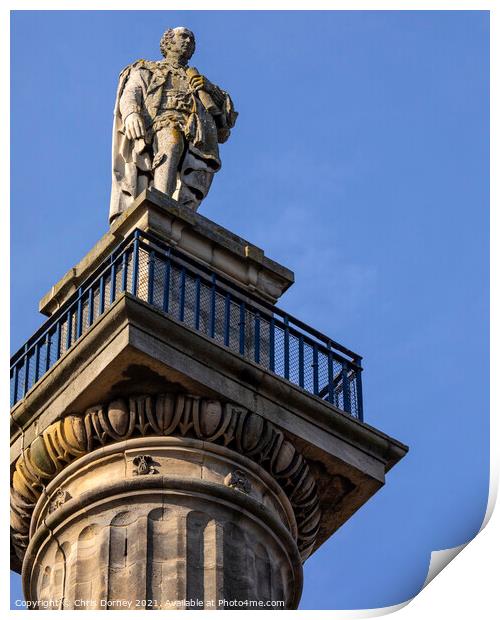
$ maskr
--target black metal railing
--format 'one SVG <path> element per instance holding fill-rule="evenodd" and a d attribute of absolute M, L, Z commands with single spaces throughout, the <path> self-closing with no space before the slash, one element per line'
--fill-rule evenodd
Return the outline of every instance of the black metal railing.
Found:
<path fill-rule="evenodd" d="M 137 229 L 126 238 L 58 311 L 53 314 L 11 359 L 11 407 L 23 398 L 32 387 L 73 345 L 114 302 L 119 294 L 126 291 L 237 353 L 361 420 L 363 416 L 361 377 L 361 357 L 273 305 L 263 301 L 179 251 L 169 246 L 150 234 Z"/>

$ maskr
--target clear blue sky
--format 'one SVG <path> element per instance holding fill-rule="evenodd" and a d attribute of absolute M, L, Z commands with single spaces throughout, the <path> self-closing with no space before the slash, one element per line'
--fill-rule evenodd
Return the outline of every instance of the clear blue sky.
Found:
<path fill-rule="evenodd" d="M 306 562 L 302 609 L 346 609 L 392 605 L 416 595 L 425 579 L 431 550 L 452 547 L 472 538 L 483 520 L 488 490 L 488 320 L 489 16 L 481 12 L 164 12 L 15 12 L 12 19 L 12 180 L 11 185 L 12 351 L 18 348 L 41 323 L 37 300 L 92 247 L 107 228 L 112 116 L 117 79 L 120 69 L 138 58 L 158 59 L 158 41 L 165 28 L 184 24 L 196 33 L 198 47 L 192 64 L 231 93 L 241 115 L 230 141 L 222 147 L 223 166 L 200 212 L 263 248 L 269 256 L 295 270 L 296 282 L 279 305 L 364 356 L 365 417 L 367 422 L 410 445 L 410 454 L 388 474 L 387 485 Z M 19 597 L 19 579 L 15 576 L 12 597 Z"/>

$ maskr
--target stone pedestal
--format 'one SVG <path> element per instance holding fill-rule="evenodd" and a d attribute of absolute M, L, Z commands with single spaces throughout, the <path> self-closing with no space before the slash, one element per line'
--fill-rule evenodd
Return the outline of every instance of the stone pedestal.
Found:
<path fill-rule="evenodd" d="M 296 608 L 301 597 L 303 562 L 384 484 L 386 472 L 406 454 L 406 446 L 271 371 L 231 347 L 231 332 L 222 340 L 194 328 L 175 314 L 165 313 L 141 293 L 118 288 L 111 302 L 102 282 L 102 310 L 68 348 L 61 339 L 61 358 L 47 369 L 11 410 L 11 567 L 22 574 L 25 597 L 40 606 L 60 609 Z M 71 301 L 74 294 L 135 228 L 154 234 L 219 275 L 261 305 L 275 301 L 293 281 L 293 274 L 244 240 L 154 192 L 148 192 L 114 222 L 108 234 L 41 300 L 41 310 L 49 316 Z M 260 348 L 267 350 L 269 343 L 262 328 Z M 136 266 L 140 290 L 143 276 L 139 259 Z M 78 310 L 87 326 L 88 305 Z M 242 331 L 242 350 L 248 348 Z"/>

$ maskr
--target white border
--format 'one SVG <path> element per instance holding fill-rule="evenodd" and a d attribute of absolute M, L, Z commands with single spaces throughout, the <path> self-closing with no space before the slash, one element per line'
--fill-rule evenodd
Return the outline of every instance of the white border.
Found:
<path fill-rule="evenodd" d="M 335 618 L 366 618 L 396 612 L 400 618 L 420 618 L 424 615 L 445 613 L 458 617 L 488 617 L 498 606 L 497 600 L 500 539 L 500 516 L 493 512 L 498 490 L 499 454 L 493 438 L 499 436 L 498 411 L 498 391 L 494 379 L 500 377 L 498 358 L 498 330 L 494 322 L 491 328 L 492 353 L 491 358 L 491 425 L 490 429 L 491 459 L 490 493 L 487 511 L 481 531 L 471 544 L 456 549 L 433 553 L 425 589 L 408 605 L 409 601 L 393 607 L 373 610 L 284 612 L 289 613 L 326 614 Z M 304 10 L 303 1 L 241 1 L 237 3 L 221 0 L 173 1 L 145 0 L 141 3 L 129 0 L 106 0 L 69 3 L 63 0 L 42 3 L 10 0 L 1 6 L 0 47 L 4 80 L 0 102 L 2 162 L 6 162 L 10 147 L 9 89 L 10 45 L 10 10 L 270 10 Z M 492 1 L 445 0 L 391 1 L 380 2 L 365 0 L 357 1 L 308 2 L 307 10 L 489 10 L 491 21 L 491 65 L 498 67 L 498 45 L 495 35 L 498 31 L 496 4 Z M 10 313 L 5 301 L 0 306 L 0 344 L 2 352 L 2 399 L 8 408 L 8 374 Z M 9 290 L 9 241 L 10 219 L 9 210 L 4 206 L 0 236 L 1 291 Z M 499 251 L 492 242 L 491 255 L 491 316 L 499 316 L 498 289 L 495 282 L 498 278 Z M 496 179 L 491 174 L 491 238 L 498 241 L 499 225 Z M 2 205 L 10 205 L 10 169 L 4 164 L 0 170 Z M 8 501 L 9 467 L 6 461 L 3 466 L 2 505 L 6 506 Z M 492 154 L 490 171 L 494 169 L 498 133 L 492 112 Z M 497 91 L 497 82 L 491 79 L 491 111 L 496 110 L 500 104 Z M 0 515 L 7 550 L 8 514 L 4 509 Z M 0 583 L 7 585 L 10 581 L 8 561 L 4 560 L 5 574 Z M 458 557 L 434 582 L 433 579 L 458 553 Z M 5 587 L 5 610 L 9 607 L 8 591 Z M 4 414 L 3 419 L 7 428 L 8 416 Z M 206 616 L 217 612 L 201 612 Z M 3 436 L 8 436 L 6 427 Z"/>

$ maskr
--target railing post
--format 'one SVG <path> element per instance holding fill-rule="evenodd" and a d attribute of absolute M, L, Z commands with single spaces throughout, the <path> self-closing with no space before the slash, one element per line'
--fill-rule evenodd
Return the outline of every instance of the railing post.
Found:
<path fill-rule="evenodd" d="M 357 412 L 357 416 L 360 421 L 363 421 L 363 405 L 362 384 L 361 371 L 362 373 L 361 363 L 362 357 L 355 357 L 354 361 L 358 367 L 356 369 L 356 396 Z"/>
<path fill-rule="evenodd" d="M 342 364 L 342 380 L 343 402 L 343 410 L 346 412 L 351 413 L 351 406 L 350 389 L 348 375 L 347 362 L 343 361 Z"/>
<path fill-rule="evenodd" d="M 270 329 L 269 352 L 269 367 L 272 372 L 276 371 L 275 370 L 275 327 L 274 316 L 272 316 L 270 320 Z"/>
<path fill-rule="evenodd" d="M 148 293 L 147 298 L 149 304 L 153 305 L 154 299 L 154 288 L 155 266 L 155 251 L 153 250 L 149 253 L 148 260 Z"/>
<path fill-rule="evenodd" d="M 286 379 L 289 379 L 290 370 L 289 347 L 289 320 L 287 316 L 285 316 L 284 321 L 284 326 L 285 324 L 284 331 L 284 375 Z"/>
<path fill-rule="evenodd" d="M 254 339 L 255 337 L 254 347 L 254 351 L 255 361 L 258 365 L 260 362 L 260 315 L 259 311 L 255 311 L 254 320 L 255 320 Z"/>
<path fill-rule="evenodd" d="M 123 251 L 122 260 L 122 292 L 126 292 L 127 290 L 128 261 L 127 260 L 127 249 L 126 247 Z"/>
<path fill-rule="evenodd" d="M 137 228 L 134 233 L 133 249 L 132 284 L 132 290 L 131 292 L 133 296 L 137 296 L 138 285 L 139 269 L 139 236 L 140 232 Z"/>
<path fill-rule="evenodd" d="M 328 359 L 327 363 L 328 367 L 328 402 L 334 405 L 334 388 L 333 381 L 334 383 L 333 363 L 333 359 L 331 349 L 331 343 L 329 340 L 327 344 L 328 350 Z"/>
<path fill-rule="evenodd" d="M 319 393 L 319 372 L 318 351 L 317 344 L 313 344 L 313 365 L 312 363 L 313 370 L 313 393 L 318 396 Z"/>
<path fill-rule="evenodd" d="M 45 372 L 49 371 L 50 363 L 51 345 L 50 332 L 50 328 L 47 332 L 46 339 L 46 353 L 45 368 Z"/>
<path fill-rule="evenodd" d="M 56 347 L 55 352 L 56 350 L 55 361 L 56 361 L 60 358 L 61 340 L 61 327 L 60 320 L 58 320 L 56 326 L 56 344 L 55 342 Z"/>
<path fill-rule="evenodd" d="M 93 324 L 94 318 L 94 305 L 93 286 L 89 286 L 88 297 L 88 327 L 89 327 Z"/>
<path fill-rule="evenodd" d="M 304 341 L 303 336 L 304 335 L 300 334 L 299 339 L 299 386 L 304 389 Z"/>
<path fill-rule="evenodd" d="M 72 321 L 71 310 L 68 310 L 66 317 L 67 317 L 67 324 L 66 345 L 66 351 L 70 348 L 71 344 L 72 336 Z"/>
<path fill-rule="evenodd" d="M 105 305 L 105 294 L 104 277 L 102 274 L 99 280 L 99 315 L 102 315 L 104 313 Z"/>
<path fill-rule="evenodd" d="M 240 309 L 239 332 L 239 353 L 244 356 L 245 354 L 245 321 L 246 309 L 245 302 L 240 302 Z"/>
<path fill-rule="evenodd" d="M 23 387 L 24 389 L 23 396 L 25 396 L 28 390 L 29 380 L 29 360 L 27 343 L 24 348 L 25 350 L 24 357 L 25 355 L 25 359 L 24 368 L 25 366 L 24 383 Z"/>
<path fill-rule="evenodd" d="M 74 339 L 78 339 L 82 334 L 82 318 L 83 314 L 82 299 L 82 288 L 80 287 L 78 291 L 77 315 L 76 334 L 76 338 Z"/>
<path fill-rule="evenodd" d="M 14 381 L 13 390 L 13 400 L 12 405 L 14 405 L 18 400 L 17 394 L 18 392 L 18 384 L 19 376 L 18 363 L 14 364 L 13 373 L 13 383 Z"/>
<path fill-rule="evenodd" d="M 110 305 L 115 301 L 116 295 L 116 261 L 113 253 L 111 253 L 111 264 L 110 287 Z"/>
<path fill-rule="evenodd" d="M 38 382 L 39 370 L 40 348 L 40 344 L 38 343 L 36 344 L 35 345 L 35 370 L 34 383 Z"/>

